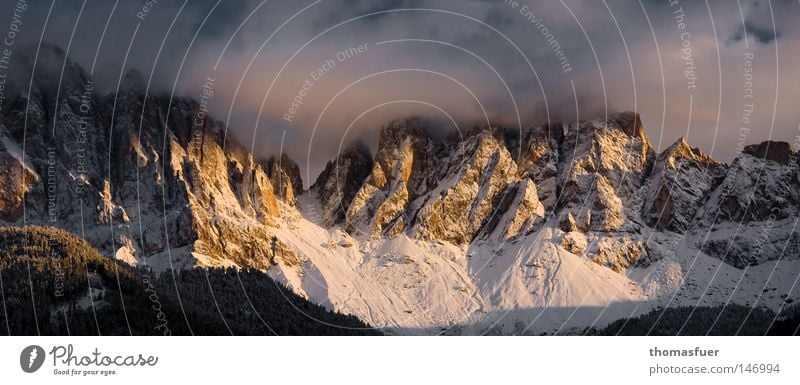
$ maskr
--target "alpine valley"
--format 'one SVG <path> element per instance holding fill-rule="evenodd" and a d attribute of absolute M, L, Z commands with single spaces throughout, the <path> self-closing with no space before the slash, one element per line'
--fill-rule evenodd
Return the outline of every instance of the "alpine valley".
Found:
<path fill-rule="evenodd" d="M 778 313 L 800 296 L 800 242 L 795 229 L 800 215 L 800 161 L 787 142 L 767 142 L 746 146 L 730 164 L 719 162 L 681 139 L 658 154 L 648 138 L 638 113 L 626 112 L 591 119 L 524 128 L 476 127 L 441 137 L 423 119 L 409 118 L 385 123 L 375 150 L 356 142 L 330 161 L 315 181 L 302 181 L 298 165 L 285 155 L 258 160 L 217 121 L 208 117 L 199 128 L 193 124 L 201 106 L 194 100 L 149 92 L 141 75 L 132 70 L 121 80 L 118 92 L 102 95 L 93 90 L 88 73 L 56 47 L 42 46 L 37 63 L 65 63 L 63 73 L 35 63 L 32 51 L 17 53 L 17 83 L 8 83 L 0 127 L 0 225 L 9 226 L 36 225 L 58 227 L 79 237 L 110 259 L 159 272 L 189 269 L 235 268 L 259 270 L 305 299 L 337 313 L 350 314 L 387 334 L 575 334 L 664 308 L 740 306 Z"/>

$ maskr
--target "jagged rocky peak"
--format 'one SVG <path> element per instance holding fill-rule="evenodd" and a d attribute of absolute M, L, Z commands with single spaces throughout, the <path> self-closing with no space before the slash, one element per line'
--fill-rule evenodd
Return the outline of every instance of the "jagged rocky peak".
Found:
<path fill-rule="evenodd" d="M 316 194 L 322 205 L 322 222 L 324 226 L 332 226 L 344 221 L 347 209 L 372 169 L 373 165 L 372 155 L 369 149 L 364 143 L 359 141 L 349 146 L 333 160 L 328 163 L 311 188 Z"/>
<path fill-rule="evenodd" d="M 691 148 L 683 137 L 682 137 L 658 156 L 647 186 L 646 197 L 642 212 L 642 216 L 646 224 L 659 230 L 666 230 L 681 233 L 690 228 L 692 219 L 708 198 L 709 193 L 719 184 L 728 168 L 696 148 Z"/>
<path fill-rule="evenodd" d="M 531 179 L 524 178 L 511 184 L 500 194 L 500 199 L 496 199 L 492 213 L 481 231 L 487 237 L 492 241 L 511 240 L 522 235 L 527 235 L 539 229 L 545 218 L 545 207 L 539 199 L 535 183 Z"/>
<path fill-rule="evenodd" d="M 121 88 L 124 90 L 128 90 L 136 92 L 144 92 L 147 88 L 146 82 L 142 73 L 138 70 L 134 69 L 130 69 L 124 76 L 121 83 Z"/>
<path fill-rule="evenodd" d="M 790 163 L 791 159 L 794 154 L 789 143 L 781 141 L 765 141 L 759 144 L 749 145 L 743 149 L 743 153 L 758 158 L 768 160 L 779 163 L 783 165 L 787 165 Z"/>
<path fill-rule="evenodd" d="M 691 148 L 683 135 L 672 145 L 666 149 L 659 155 L 659 159 L 665 158 L 669 161 L 668 166 L 674 169 L 676 166 L 674 161 L 681 159 L 689 159 L 705 165 L 714 165 L 720 163 L 710 156 L 704 153 L 698 148 Z"/>
<path fill-rule="evenodd" d="M 378 149 L 374 159 L 373 172 L 367 182 L 372 184 L 379 188 L 385 188 L 390 180 L 398 177 L 405 181 L 410 201 L 430 190 L 436 182 L 433 167 L 433 157 L 434 143 L 429 133 L 427 124 L 419 118 L 407 118 L 391 122 L 381 130 Z M 393 174 L 399 170 L 400 174 Z"/>
<path fill-rule="evenodd" d="M 765 142 L 760 144 L 748 146 L 732 163 L 724 179 L 715 189 L 697 217 L 700 236 L 696 240 L 696 245 L 706 253 L 741 268 L 748 265 L 781 258 L 793 258 L 800 254 L 800 240 L 792 229 L 794 221 L 800 213 L 800 184 L 798 180 L 798 166 L 787 142 Z"/>
<path fill-rule="evenodd" d="M 294 206 L 298 195 L 302 194 L 303 190 L 303 186 L 299 167 L 287 154 L 282 154 L 279 158 L 271 157 L 264 163 L 264 168 L 268 176 L 275 191 L 276 196 L 288 204 Z"/>
<path fill-rule="evenodd" d="M 3 88 L 5 99 L 3 103 L 2 116 L 6 125 L 8 136 L 18 141 L 24 136 L 33 136 L 37 133 L 58 138 L 60 142 L 64 142 L 63 138 L 68 138 L 66 146 L 71 146 L 70 140 L 79 134 L 76 130 L 68 125 L 47 125 L 46 118 L 54 115 L 56 110 L 79 115 L 82 98 L 86 95 L 90 100 L 92 96 L 90 79 L 86 71 L 79 65 L 66 56 L 61 48 L 47 44 L 42 44 L 37 53 L 37 46 L 24 46 L 14 51 Z M 39 147 L 42 152 L 48 146 L 43 143 L 29 143 L 26 147 Z M 60 143 L 56 143 L 59 150 L 66 145 Z M 60 96 L 56 106 L 56 95 Z M 27 120 L 27 125 L 22 123 Z"/>
<path fill-rule="evenodd" d="M 562 189 L 557 209 L 561 209 L 559 222 L 562 222 L 567 214 L 571 213 L 582 230 L 605 231 L 635 231 L 640 227 L 636 222 L 639 217 L 640 198 L 637 193 L 642 187 L 656 157 L 645 132 L 638 114 L 626 112 L 603 119 L 594 119 L 570 124 L 561 145 L 560 153 L 564 156 L 559 165 L 559 175 L 558 184 Z"/>
<path fill-rule="evenodd" d="M 649 143 L 649 141 L 640 117 L 639 113 L 629 111 L 620 113 L 610 119 L 612 121 L 616 122 L 621 129 L 628 135 L 632 137 L 641 139 Z"/>
<path fill-rule="evenodd" d="M 536 185 L 539 199 L 548 212 L 554 211 L 555 207 L 558 188 L 558 166 L 560 157 L 559 150 L 564 137 L 564 127 L 559 123 L 536 126 L 524 132 L 520 144 L 520 150 L 518 154 L 512 151 L 512 155 L 516 157 L 516 161 L 519 166 L 520 176 L 530 178 Z"/>
<path fill-rule="evenodd" d="M 455 147 L 448 160 L 445 173 L 440 179 L 439 186 L 430 193 L 417 215 L 414 235 L 423 239 L 442 240 L 457 244 L 469 243 L 483 230 L 487 235 L 494 232 L 494 228 L 485 227 L 489 222 L 492 226 L 503 222 L 504 236 L 514 236 L 522 230 L 526 231 L 535 226 L 544 214 L 533 183 L 517 184 L 519 180 L 517 166 L 507 148 L 487 129 L 477 135 L 469 137 L 465 142 Z M 507 212 L 510 217 L 502 218 Z"/>
<path fill-rule="evenodd" d="M 405 230 L 409 224 L 408 209 L 409 203 L 436 186 L 436 171 L 434 165 L 434 143 L 427 130 L 425 123 L 417 117 L 393 121 L 381 130 L 378 149 L 369 175 L 353 199 L 346 213 L 348 232 L 395 235 Z"/>
<path fill-rule="evenodd" d="M 80 65 L 69 58 L 61 48 L 50 44 L 44 43 L 39 46 L 31 45 L 21 47 L 15 51 L 10 65 L 6 95 L 16 97 L 27 93 L 29 81 L 33 81 L 31 92 L 39 98 L 45 93 L 55 99 L 55 92 L 60 85 L 62 95 L 68 95 L 76 89 L 82 89 L 89 77 L 87 73 Z"/>
<path fill-rule="evenodd" d="M 765 142 L 758 145 L 747 146 L 744 151 L 734 160 L 725 179 L 718 188 L 714 197 L 720 201 L 713 200 L 708 203 L 717 206 L 719 213 L 708 213 L 708 220 L 712 222 L 730 221 L 747 222 L 781 219 L 794 215 L 800 205 L 800 185 L 797 178 L 797 164 L 791 161 L 793 154 L 788 144 L 784 142 Z"/>
<path fill-rule="evenodd" d="M 453 146 L 457 145 L 474 137 L 487 134 L 491 135 L 496 141 L 507 148 L 512 155 L 517 156 L 519 151 L 519 141 L 521 130 L 518 128 L 510 128 L 503 126 L 475 125 L 469 128 L 457 130 L 449 133 L 444 139 L 442 144 Z"/>
<path fill-rule="evenodd" d="M 84 234 L 87 240 L 106 254 L 133 264 L 147 260 L 152 265 L 169 254 L 177 266 L 212 265 L 222 260 L 232 260 L 241 266 L 268 267 L 271 250 L 269 236 L 278 208 L 269 179 L 247 150 L 230 137 L 225 141 L 226 126 L 211 118 L 205 119 L 199 127 L 196 123 L 200 104 L 189 98 L 168 99 L 152 95 L 145 99 L 135 72 L 128 72 L 119 95 L 98 96 L 85 71 L 56 48 L 42 45 L 29 102 L 19 95 L 9 95 L 9 105 L 28 105 L 28 126 L 17 116 L 26 108 L 14 109 L 6 117 L 0 161 L 11 164 L 10 172 L 1 177 L 25 182 L 11 190 L 15 197 L 6 199 L 4 220 L 15 221 L 20 207 L 16 199 L 23 195 L 27 223 L 46 223 L 53 215 L 66 230 Z M 20 50 L 15 71 L 31 73 L 33 64 L 30 51 Z M 50 208 L 46 203 L 53 194 L 58 198 Z M 58 90 L 62 64 L 64 68 L 64 80 Z M 25 132 L 25 154 L 22 150 L 22 137 L 18 132 Z M 36 176 L 54 174 L 48 181 Z"/>

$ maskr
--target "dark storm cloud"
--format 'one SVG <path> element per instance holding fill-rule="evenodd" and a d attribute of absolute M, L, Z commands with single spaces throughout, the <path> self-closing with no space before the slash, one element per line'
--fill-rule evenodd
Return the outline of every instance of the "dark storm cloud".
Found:
<path fill-rule="evenodd" d="M 746 22 L 745 27 L 748 31 L 748 33 L 752 34 L 758 41 L 764 44 L 768 44 L 780 36 L 779 31 L 775 31 L 769 28 L 759 26 L 750 22 Z"/>
<path fill-rule="evenodd" d="M 418 0 L 394 0 L 374 1 L 352 0 L 345 3 L 339 3 L 343 6 L 336 6 L 328 8 L 328 13 L 312 23 L 314 27 L 324 29 L 357 15 L 371 15 L 364 18 L 362 22 L 380 22 L 380 19 L 390 14 L 379 12 L 388 10 L 410 8 L 417 8 L 422 1 Z"/>
<path fill-rule="evenodd" d="M 137 15 L 144 1 L 122 0 L 112 14 L 113 1 L 88 0 L 80 18 L 69 55 L 88 69 L 94 62 L 104 24 L 110 22 L 100 50 L 94 75 L 103 91 L 112 92 L 121 74 L 131 68 L 139 69 L 157 92 L 170 92 L 175 84 L 179 95 L 198 96 L 206 76 L 215 76 L 215 94 L 209 106 L 218 119 L 227 120 L 240 141 L 262 157 L 283 149 L 316 172 L 324 161 L 335 155 L 339 145 L 366 136 L 374 141 L 374 130 L 389 119 L 415 114 L 447 122 L 442 112 L 423 103 L 436 105 L 462 124 L 471 125 L 484 120 L 484 110 L 493 123 L 516 126 L 515 99 L 524 125 L 539 123 L 548 117 L 567 120 L 634 108 L 641 112 L 653 143 L 662 149 L 682 135 L 713 155 L 728 160 L 733 156 L 741 129 L 744 53 L 753 53 L 755 109 L 746 142 L 793 138 L 799 121 L 791 101 L 800 99 L 800 46 L 797 33 L 800 7 L 796 1 L 741 1 L 741 8 L 733 1 L 684 1 L 671 4 L 667 1 L 606 0 L 518 1 L 516 8 L 504 1 L 449 0 L 260 1 L 159 1 L 142 21 Z M 56 1 L 43 40 L 66 48 L 83 0 Z M 282 119 L 310 73 L 341 52 L 367 43 L 367 51 L 339 63 L 314 84 L 292 122 Z M 37 43 L 51 3 L 30 1 L 19 43 Z M 682 44 L 690 44 L 693 71 L 698 78 L 696 90 L 687 91 L 687 62 L 682 56 Z M 678 8 L 691 38 L 684 40 L 677 25 Z M 347 20 L 376 12 L 381 13 L 346 23 L 316 38 L 321 32 Z M 0 9 L 12 9 L 16 1 L 0 0 Z M 312 137 L 312 128 L 319 118 L 321 124 Z M 399 9 L 433 9 L 426 11 L 390 11 Z M 344 131 L 362 113 L 350 132 Z M 563 71 L 565 57 L 571 70 Z M 421 103 L 398 103 L 402 100 L 415 100 Z M 410 39 L 382 44 L 376 42 Z"/>
<path fill-rule="evenodd" d="M 743 25 L 737 29 L 731 37 L 731 41 L 740 42 L 748 35 L 753 37 L 757 41 L 762 44 L 768 44 L 772 42 L 780 36 L 780 32 L 772 29 L 773 28 L 758 25 L 750 21 L 746 21 Z"/>

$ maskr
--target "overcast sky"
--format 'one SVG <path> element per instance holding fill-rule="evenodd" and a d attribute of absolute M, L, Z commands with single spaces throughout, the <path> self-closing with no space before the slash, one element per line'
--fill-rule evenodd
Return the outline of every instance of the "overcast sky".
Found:
<path fill-rule="evenodd" d="M 340 144 L 363 138 L 374 145 L 376 129 L 391 119 L 414 114 L 461 125 L 493 123 L 517 127 L 517 110 L 524 126 L 551 120 L 572 120 L 625 110 L 640 111 L 653 145 L 663 150 L 681 136 L 720 160 L 731 161 L 741 142 L 754 143 L 771 138 L 794 143 L 800 121 L 800 1 L 661 1 L 613 0 L 483 1 L 473 0 L 317 1 L 300 0 L 242 1 L 159 1 L 148 11 L 141 11 L 146 1 L 71 0 L 52 2 L 28 0 L 16 38 L 15 48 L 43 40 L 69 50 L 70 57 L 90 69 L 103 92 L 112 92 L 120 75 L 133 67 L 142 72 L 156 91 L 198 98 L 208 77 L 215 78 L 209 107 L 218 119 L 227 121 L 238 139 L 260 157 L 276 153 L 282 147 L 315 177 L 323 162 L 335 156 Z M 18 1 L 0 0 L 1 28 L 5 36 Z M 301 106 L 292 110 L 292 102 L 306 85 Z M 752 102 L 752 119 L 744 125 L 742 121 Z M 743 74 L 752 70 L 752 85 Z"/>

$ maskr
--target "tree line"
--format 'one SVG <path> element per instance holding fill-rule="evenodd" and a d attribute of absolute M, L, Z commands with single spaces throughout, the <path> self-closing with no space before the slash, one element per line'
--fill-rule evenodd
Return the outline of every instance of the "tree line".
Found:
<path fill-rule="evenodd" d="M 317 335 L 378 335 L 382 334 L 353 316 L 338 313 L 304 299 L 260 271 L 251 269 L 216 268 L 168 271 L 157 274 L 145 268 L 133 268 L 103 256 L 85 241 L 63 230 L 48 227 L 29 226 L 24 227 L 0 227 L 0 289 L 3 305 L 0 309 L 0 334 L 19 335 Z"/>
<path fill-rule="evenodd" d="M 587 334 L 596 335 L 627 335 L 631 336 L 646 335 L 668 336 L 683 335 L 691 336 L 714 335 L 728 336 L 733 335 L 751 335 L 755 336 L 768 335 L 797 335 L 800 327 L 800 308 L 796 304 L 785 307 L 780 314 L 766 308 L 756 308 L 735 304 L 730 304 L 726 306 L 704 307 L 679 307 L 659 308 L 637 317 L 614 321 L 605 328 L 587 330 Z"/>

